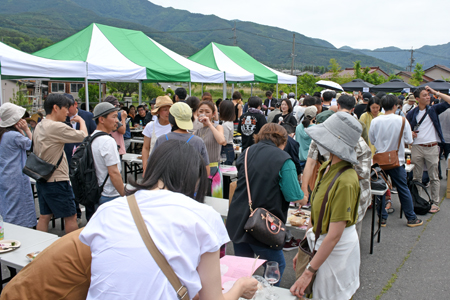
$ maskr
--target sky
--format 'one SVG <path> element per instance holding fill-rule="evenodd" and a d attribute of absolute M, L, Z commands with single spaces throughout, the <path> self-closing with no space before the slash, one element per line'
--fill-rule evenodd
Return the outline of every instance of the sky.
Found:
<path fill-rule="evenodd" d="M 235 19 L 273 26 L 300 33 L 306 36 L 326 40 L 338 48 L 345 46 L 360 49 L 372 49 L 393 46 L 403 49 L 417 49 L 425 45 L 440 45 L 450 42 L 449 23 L 446 14 L 450 9 L 450 1 L 446 0 L 380 0 L 376 1 L 358 0 L 346 0 L 342 1 L 328 0 L 309 1 L 291 0 L 268 1 L 256 0 L 231 0 L 223 1 L 199 0 L 149 0 L 153 3 L 165 7 L 187 10 L 194 13 L 211 14 L 227 20 Z M 237 31 L 239 34 L 239 24 L 237 24 Z"/>

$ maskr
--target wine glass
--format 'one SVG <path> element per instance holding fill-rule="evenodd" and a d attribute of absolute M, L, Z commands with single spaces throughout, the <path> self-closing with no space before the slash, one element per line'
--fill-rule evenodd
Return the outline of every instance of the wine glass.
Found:
<path fill-rule="evenodd" d="M 279 298 L 278 294 L 275 293 L 273 288 L 273 284 L 277 283 L 280 279 L 280 275 L 279 266 L 278 262 L 273 261 L 269 261 L 266 263 L 265 278 L 269 283 L 271 285 L 270 290 L 267 296 L 267 299 L 274 300 Z"/>
<path fill-rule="evenodd" d="M 226 162 L 227 158 L 227 157 L 226 153 L 222 153 L 220 158 L 221 164 L 224 164 Z"/>

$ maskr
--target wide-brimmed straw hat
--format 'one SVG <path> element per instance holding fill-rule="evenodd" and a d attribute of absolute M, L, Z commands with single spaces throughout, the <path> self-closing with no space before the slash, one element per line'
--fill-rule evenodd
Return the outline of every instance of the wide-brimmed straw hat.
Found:
<path fill-rule="evenodd" d="M 173 102 L 170 97 L 166 96 L 160 96 L 156 98 L 156 102 L 154 107 L 155 108 L 151 110 L 151 114 L 153 115 L 157 115 L 159 111 L 160 108 L 164 106 L 172 106 L 173 104 Z"/>
<path fill-rule="evenodd" d="M 0 108 L 0 127 L 6 128 L 15 125 L 24 115 L 26 111 L 26 109 L 24 108 L 8 102 L 9 103 L 4 103 Z"/>
<path fill-rule="evenodd" d="M 26 120 L 29 124 L 31 122 L 29 121 L 34 121 L 35 123 L 39 123 L 41 121 L 41 117 L 40 115 L 36 113 L 36 114 L 31 115 L 31 117 L 30 118 L 26 118 Z"/>
<path fill-rule="evenodd" d="M 314 126 L 308 127 L 305 131 L 316 143 L 341 159 L 354 164 L 358 164 L 355 148 L 362 133 L 362 126 L 353 116 L 345 112 L 337 112 L 330 116 L 324 123 Z"/>

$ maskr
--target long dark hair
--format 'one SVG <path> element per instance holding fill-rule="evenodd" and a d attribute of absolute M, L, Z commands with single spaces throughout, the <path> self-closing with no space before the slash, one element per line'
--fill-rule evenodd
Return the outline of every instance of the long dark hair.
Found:
<path fill-rule="evenodd" d="M 164 183 L 164 187 L 173 192 L 181 193 L 196 200 L 202 204 L 207 191 L 208 185 L 207 173 L 205 163 L 199 152 L 189 144 L 185 142 L 177 140 L 167 140 L 156 148 L 149 159 L 147 167 L 142 180 L 136 181 L 130 178 L 129 182 L 135 188 L 130 190 L 126 189 L 126 194 L 131 194 L 139 190 L 145 190 L 157 188 L 159 179 Z"/>
<path fill-rule="evenodd" d="M 0 127 L 0 143 L 2 138 L 2 137 L 4 133 L 11 131 L 14 131 L 19 132 L 15 126 L 16 125 L 11 125 L 13 126 L 5 127 Z"/>
<path fill-rule="evenodd" d="M 310 125 L 313 118 L 310 117 L 312 116 L 307 116 L 303 115 L 304 117 L 302 121 L 302 124 L 304 128 L 306 128 Z"/>

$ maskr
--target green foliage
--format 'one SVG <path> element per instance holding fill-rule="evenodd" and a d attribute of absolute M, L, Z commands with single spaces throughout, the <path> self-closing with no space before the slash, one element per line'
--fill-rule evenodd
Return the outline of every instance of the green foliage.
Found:
<path fill-rule="evenodd" d="M 28 97 L 27 96 L 27 92 L 24 92 L 24 90 L 28 90 L 27 89 L 26 85 L 20 85 L 19 83 L 15 83 L 18 89 L 17 93 L 14 88 L 13 91 L 13 97 L 9 99 L 10 102 L 19 106 L 25 107 L 32 105 L 32 99 Z"/>
<path fill-rule="evenodd" d="M 315 83 L 321 79 L 308 74 L 304 74 L 304 75 L 298 77 L 298 81 L 297 86 L 298 90 L 298 94 L 305 94 L 307 93 L 311 95 L 315 92 L 323 89 L 319 87 Z"/>
<path fill-rule="evenodd" d="M 142 89 L 142 97 L 144 101 L 148 101 L 159 96 L 161 96 L 165 95 L 165 94 L 161 87 L 154 83 L 144 83 Z"/>
<path fill-rule="evenodd" d="M 89 102 L 90 104 L 99 102 L 99 88 L 98 84 L 89 84 L 88 86 L 89 98 Z M 79 89 L 78 94 L 79 98 L 83 104 L 85 101 L 85 87 Z"/>
<path fill-rule="evenodd" d="M 5 29 L 0 27 L 0 39 L 6 44 L 10 46 L 25 52 L 31 53 L 52 45 L 54 43 L 50 39 L 46 38 L 41 38 L 31 37 L 26 34 L 20 32 L 16 30 Z"/>
<path fill-rule="evenodd" d="M 106 85 L 109 90 L 110 93 L 120 93 L 123 95 L 118 100 L 123 101 L 125 96 L 126 97 L 132 97 L 132 93 L 138 92 L 139 88 L 139 84 L 137 83 L 116 82 L 107 82 Z"/>
<path fill-rule="evenodd" d="M 341 71 L 341 67 L 335 58 L 331 58 L 329 62 L 330 65 L 329 66 L 330 72 L 332 73 L 332 77 L 331 75 L 330 79 L 332 81 L 338 82 L 337 81 L 339 77 L 339 72 Z"/>
<path fill-rule="evenodd" d="M 361 71 L 361 63 L 358 59 L 358 61 L 354 62 L 354 77 L 360 79 L 362 78 L 363 74 Z"/>
<path fill-rule="evenodd" d="M 277 92 L 276 91 L 276 84 L 264 83 L 259 83 L 258 86 L 261 90 L 266 91 L 271 91 L 273 93 Z M 274 97 L 277 98 L 277 96 Z"/>
<path fill-rule="evenodd" d="M 386 81 L 389 81 L 395 79 L 402 79 L 400 76 L 396 75 L 393 73 L 391 73 Z"/>
<path fill-rule="evenodd" d="M 409 83 L 415 86 L 417 86 L 421 84 L 423 80 L 423 75 L 424 77 L 425 73 L 422 67 L 423 67 L 422 64 L 417 63 L 415 67 L 414 71 L 410 80 L 409 79 Z"/>
<path fill-rule="evenodd" d="M 169 94 L 169 92 L 172 97 L 174 95 L 174 91 L 170 88 L 167 88 L 165 92 L 165 94 Z"/>

